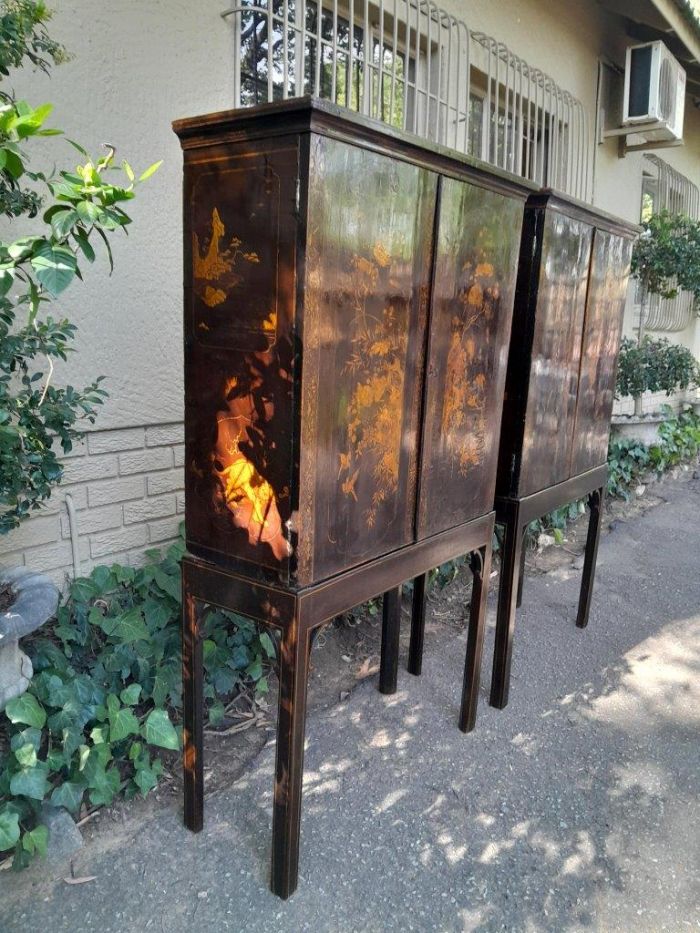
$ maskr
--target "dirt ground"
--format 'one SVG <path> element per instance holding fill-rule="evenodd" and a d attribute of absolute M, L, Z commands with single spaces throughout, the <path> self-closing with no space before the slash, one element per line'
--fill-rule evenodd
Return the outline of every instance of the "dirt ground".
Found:
<path fill-rule="evenodd" d="M 313 646 L 308 699 L 309 711 L 326 709 L 345 699 L 358 684 L 378 671 L 381 635 L 381 607 L 376 605 L 335 619 L 320 631 Z M 276 682 L 272 675 L 270 693 L 254 707 L 249 697 L 240 697 L 240 716 L 226 732 L 208 729 L 205 733 L 205 788 L 208 793 L 228 786 L 240 776 L 261 751 L 276 729 Z M 86 843 L 110 850 L 119 845 L 119 825 L 153 818 L 159 809 L 172 805 L 172 798 L 182 794 L 180 759 L 173 755 L 165 763 L 164 782 L 145 799 L 120 800 L 88 817 L 80 828 Z M 442 588 L 434 587 L 429 597 L 426 624 L 426 645 L 443 630 L 463 629 L 467 624 L 471 584 L 469 569 L 462 567 L 453 581 Z M 581 566 L 588 522 L 587 513 L 568 526 L 563 543 L 540 549 L 529 547 L 526 558 L 526 588 L 528 576 L 551 573 L 563 567 Z M 648 481 L 641 495 L 635 495 L 630 501 L 608 500 L 605 504 L 602 534 L 664 502 L 664 481 L 675 479 L 692 468 L 684 467 L 670 472 L 665 479 Z M 405 594 L 401 638 L 404 649 L 409 639 L 410 594 Z M 498 562 L 496 558 L 490 586 L 495 589 L 498 583 Z"/>

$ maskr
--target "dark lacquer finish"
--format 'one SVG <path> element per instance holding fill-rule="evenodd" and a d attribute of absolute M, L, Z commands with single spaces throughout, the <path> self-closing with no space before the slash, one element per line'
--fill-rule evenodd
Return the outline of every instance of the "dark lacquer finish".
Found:
<path fill-rule="evenodd" d="M 417 533 L 419 538 L 483 514 L 493 503 L 502 403 L 522 219 L 522 206 L 511 197 L 446 177 L 441 184 L 438 231 L 431 308 Z"/>
<path fill-rule="evenodd" d="M 177 123 L 185 152 L 185 211 L 186 525 L 189 556 L 183 563 L 183 644 L 185 819 L 191 830 L 201 829 L 203 809 L 203 652 L 198 607 L 216 604 L 280 631 L 278 734 L 273 816 L 272 890 L 287 898 L 297 885 L 306 697 L 311 639 L 321 623 L 368 599 L 384 593 L 380 689 L 396 690 L 403 581 L 417 579 L 415 608 L 430 568 L 473 551 L 474 588 L 459 726 L 469 731 L 475 722 L 493 529 L 493 472 L 515 272 L 516 244 L 527 188 L 509 179 L 325 104 L 305 99 Z M 419 671 L 424 612 L 413 622 L 412 657 Z M 440 249 L 435 250 L 439 191 L 445 194 Z M 428 329 L 435 330 L 427 367 Z"/>
<path fill-rule="evenodd" d="M 502 709 L 507 703 L 516 609 L 522 599 L 523 538 L 528 522 L 575 499 L 587 495 L 591 512 L 582 579 L 577 625 L 582 628 L 587 624 L 594 578 L 603 493 L 606 480 L 606 457 L 614 390 L 616 365 L 631 255 L 631 244 L 637 228 L 583 205 L 550 192 L 530 197 L 525 213 L 507 377 L 496 498 L 497 520 L 504 528 L 491 694 L 491 704 Z"/>
<path fill-rule="evenodd" d="M 569 475 L 584 472 L 606 461 L 610 426 L 614 397 L 616 372 L 631 256 L 632 243 L 630 239 L 597 229 L 594 235 L 581 357 L 576 414 Z"/>
<path fill-rule="evenodd" d="M 299 170 L 299 140 L 292 138 L 255 146 L 215 146 L 188 152 L 185 176 L 185 465 L 187 542 L 192 551 L 207 554 L 216 560 L 230 556 L 289 576 L 290 549 L 285 526 L 292 514 L 292 492 L 295 475 L 293 454 L 294 307 L 296 235 L 296 187 Z"/>
<path fill-rule="evenodd" d="M 520 495 L 527 495 L 568 479 L 576 405 L 578 377 L 592 231 L 589 226 L 558 212 L 548 210 L 544 215 L 540 236 L 542 256 L 539 268 L 533 265 L 533 274 L 539 273 L 536 312 L 532 345 L 530 377 L 528 386 L 519 488 Z"/>
<path fill-rule="evenodd" d="M 301 580 L 320 579 L 413 541 L 419 418 L 437 176 L 416 166 L 328 138 L 312 136 L 310 156 L 303 337 L 304 379 L 301 401 L 301 475 L 298 573 Z"/>

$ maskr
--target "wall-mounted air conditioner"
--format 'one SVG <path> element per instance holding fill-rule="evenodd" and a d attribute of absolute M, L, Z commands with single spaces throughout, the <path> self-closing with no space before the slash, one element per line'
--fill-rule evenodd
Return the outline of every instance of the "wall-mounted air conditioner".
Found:
<path fill-rule="evenodd" d="M 643 136 L 646 141 L 669 141 L 682 139 L 686 81 L 685 71 L 661 41 L 627 47 L 626 54 L 623 113 L 623 126 L 628 127 L 630 132 Z"/>

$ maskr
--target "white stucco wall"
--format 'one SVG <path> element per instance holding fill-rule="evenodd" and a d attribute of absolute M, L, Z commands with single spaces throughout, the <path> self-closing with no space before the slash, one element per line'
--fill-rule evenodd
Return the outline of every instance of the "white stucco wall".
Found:
<path fill-rule="evenodd" d="M 104 373 L 111 396 L 100 415 L 99 428 L 113 428 L 179 420 L 182 416 L 181 289 L 181 158 L 179 142 L 171 130 L 172 119 L 232 106 L 232 50 L 230 30 L 220 17 L 220 2 L 191 3 L 186 0 L 115 0 L 98 4 L 80 0 L 60 0 L 50 31 L 75 55 L 72 61 L 52 71 L 51 77 L 24 71 L 13 80 L 19 93 L 33 102 L 52 101 L 56 107 L 51 121 L 99 157 L 103 141 L 117 146 L 117 159 L 126 157 L 137 170 L 163 158 L 163 166 L 128 207 L 134 220 L 128 237 L 113 238 L 116 271 L 110 280 L 105 262 L 86 268 L 86 283 L 70 289 L 62 305 L 79 327 L 78 353 L 70 360 L 71 378 L 80 381 Z M 76 153 L 66 144 L 62 151 L 67 167 L 75 163 Z M 59 160 L 60 143 L 52 140 L 52 159 Z"/>
<path fill-rule="evenodd" d="M 145 544 L 165 540 L 174 533 L 181 509 L 182 453 L 179 423 L 182 417 L 181 295 L 181 158 L 179 144 L 170 127 L 173 119 L 232 106 L 232 30 L 220 16 L 224 0 L 151 0 L 148 4 L 125 0 L 97 4 L 82 0 L 60 0 L 51 33 L 72 51 L 75 59 L 46 76 L 25 71 L 13 79 L 20 94 L 36 104 L 48 100 L 55 104 L 54 123 L 93 151 L 108 141 L 139 170 L 159 158 L 165 163 L 131 206 L 134 220 L 130 236 L 115 243 L 116 273 L 109 279 L 105 263 L 87 270 L 86 283 L 69 290 L 62 307 L 79 326 L 78 352 L 70 361 L 70 380 L 77 383 L 105 374 L 110 397 L 99 417 L 96 434 L 76 456 L 65 486 L 52 503 L 52 509 L 0 543 L 0 561 L 40 563 L 51 552 L 52 573 L 59 579 L 71 562 L 62 502 L 67 490 L 77 502 L 84 570 L 97 560 L 137 560 Z M 506 43 L 516 54 L 545 71 L 582 101 L 592 125 L 595 120 L 598 62 L 601 56 L 623 65 L 626 40 L 617 21 L 594 2 L 578 3 L 562 0 L 443 0 L 443 5 L 469 25 Z M 595 148 L 595 204 L 634 222 L 640 216 L 641 154 L 619 159 L 615 141 Z M 700 186 L 700 113 L 689 103 L 686 113 L 686 146 L 658 154 Z M 700 331 L 695 324 L 679 337 L 700 353 Z M 74 163 L 73 150 L 65 146 L 66 164 Z"/>

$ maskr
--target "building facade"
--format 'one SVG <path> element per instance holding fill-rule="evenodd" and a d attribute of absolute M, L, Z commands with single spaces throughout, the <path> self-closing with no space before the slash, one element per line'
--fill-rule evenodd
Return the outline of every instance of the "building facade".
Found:
<path fill-rule="evenodd" d="M 163 168 L 138 191 L 130 235 L 114 244 L 115 272 L 110 279 L 103 263 L 86 270 L 85 282 L 68 291 L 62 309 L 79 327 L 78 351 L 68 363 L 70 382 L 83 385 L 102 373 L 110 395 L 94 429 L 67 460 L 65 479 L 46 508 L 0 542 L 0 563 L 27 563 L 50 573 L 59 583 L 100 563 L 142 561 L 145 549 L 164 545 L 176 536 L 183 509 L 181 153 L 171 120 L 251 102 L 286 80 L 291 95 L 315 81 L 324 94 L 357 109 L 368 94 L 378 116 L 428 135 L 445 132 L 444 142 L 545 184 L 559 186 L 628 221 L 639 222 L 644 204 L 697 213 L 700 170 L 700 28 L 691 0 L 546 0 L 440 0 L 440 8 L 426 5 L 423 30 L 404 26 L 418 10 L 413 0 L 383 0 L 324 3 L 320 24 L 315 0 L 306 0 L 302 34 L 293 1 L 276 3 L 271 13 L 236 13 L 211 0 L 198 4 L 175 0 L 154 0 L 146 5 L 123 0 L 96 5 L 83 0 L 65 0 L 56 12 L 51 31 L 74 55 L 48 77 L 27 71 L 13 77 L 20 98 L 55 104 L 53 123 L 99 156 L 101 143 L 109 143 L 138 170 L 161 158 Z M 688 72 L 682 145 L 624 151 L 618 136 L 604 134 L 620 125 L 621 85 L 627 46 L 661 37 Z M 686 297 L 655 307 L 649 329 L 700 354 L 700 323 Z M 265 28 L 284 12 L 297 18 L 292 38 L 268 50 Z M 638 323 L 635 288 L 631 286 L 624 329 L 632 336 Z M 359 74 L 366 47 L 375 49 L 380 70 Z M 300 65 L 285 69 L 277 60 L 294 46 Z M 329 57 L 345 47 L 344 68 L 328 70 Z M 647 410 L 658 406 L 666 397 L 644 399 Z M 427 93 L 420 111 L 420 76 Z M 315 56 L 314 34 L 324 52 Z M 466 72 L 455 65 L 466 54 Z M 309 42 L 300 53 L 299 35 Z"/>

